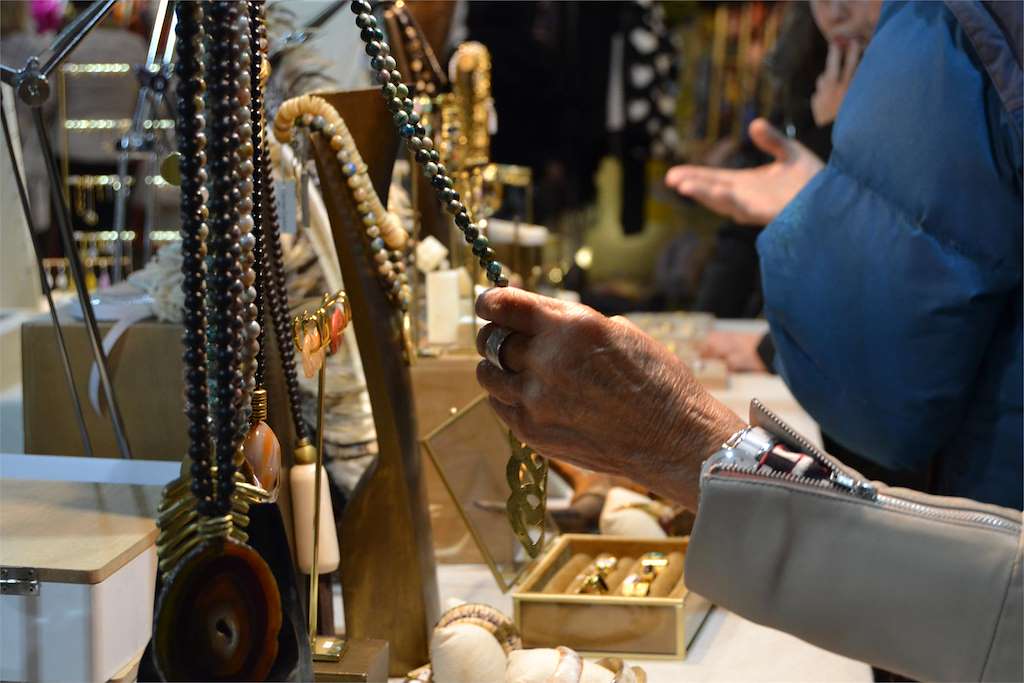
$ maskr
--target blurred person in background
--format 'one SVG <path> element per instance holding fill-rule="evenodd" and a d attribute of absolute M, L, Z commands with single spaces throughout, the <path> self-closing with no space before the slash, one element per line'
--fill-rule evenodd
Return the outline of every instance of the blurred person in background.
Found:
<path fill-rule="evenodd" d="M 769 223 L 821 168 L 831 152 L 831 127 L 878 19 L 882 1 L 817 0 L 790 4 L 780 37 L 766 65 L 779 83 L 780 104 L 769 120 L 756 119 L 749 128 L 749 136 L 730 165 L 741 167 L 734 170 L 687 165 L 673 167 L 666 176 L 667 185 L 729 219 L 716 233 L 716 253 L 702 275 L 696 309 L 727 318 L 758 316 L 762 307 L 759 267 L 755 243 L 759 230 Z M 703 350 L 707 356 L 722 358 L 733 371 L 772 371 L 774 352 L 770 336 L 755 332 L 717 331 L 710 334 Z"/>
<path fill-rule="evenodd" d="M 745 171 L 676 168 L 666 181 L 682 192 L 734 216 L 775 220 L 757 239 L 766 309 L 776 350 L 775 365 L 801 404 L 838 443 L 871 456 L 880 478 L 939 493 L 1022 508 L 1022 424 L 1021 161 L 1021 84 L 1020 80 L 1021 22 L 1019 3 L 891 3 L 885 4 L 874 40 L 885 33 L 885 48 L 868 48 L 837 120 L 828 164 L 815 170 L 795 142 L 767 167 Z M 854 31 L 833 34 L 851 40 Z"/>
<path fill-rule="evenodd" d="M 766 64 L 779 82 L 781 101 L 770 121 L 759 117 L 750 124 L 748 138 L 734 161 L 744 168 L 728 169 L 686 165 L 674 167 L 666 176 L 666 184 L 729 219 L 716 233 L 716 253 L 703 272 L 696 308 L 721 318 L 756 317 L 762 314 L 763 300 L 756 241 L 761 229 L 773 220 L 823 166 L 830 155 L 832 127 L 863 52 L 873 33 L 881 10 L 881 1 L 815 0 L 809 3 L 791 3 L 776 47 Z M 775 349 L 769 332 L 712 329 L 701 346 L 704 357 L 722 359 L 733 372 L 774 372 Z M 871 477 L 906 487 L 927 488 L 927 476 L 888 468 L 856 454 L 823 431 L 822 438 L 827 449 Z"/>

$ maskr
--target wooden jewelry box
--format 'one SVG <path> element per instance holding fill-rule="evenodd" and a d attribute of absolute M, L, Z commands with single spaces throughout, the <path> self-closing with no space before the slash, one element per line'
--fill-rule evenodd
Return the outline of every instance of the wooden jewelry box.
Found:
<path fill-rule="evenodd" d="M 512 450 L 507 431 L 483 396 L 453 416 L 424 438 L 424 447 L 501 590 L 512 595 L 514 618 L 526 648 L 567 646 L 586 655 L 682 659 L 712 606 L 706 599 L 685 589 L 685 579 L 666 597 L 632 597 L 610 594 L 543 593 L 544 586 L 575 554 L 582 553 L 595 557 L 604 552 L 617 557 L 638 557 L 649 552 L 685 554 L 689 538 L 640 539 L 624 537 L 583 534 L 558 535 L 552 521 L 548 521 L 545 542 L 537 557 L 531 560 L 521 548 L 506 518 L 505 503 L 508 493 L 505 468 Z"/>
<path fill-rule="evenodd" d="M 159 486 L 0 479 L 0 664 L 0 681 L 105 681 L 131 677 L 151 636 L 157 566 L 155 513 L 161 490 Z"/>

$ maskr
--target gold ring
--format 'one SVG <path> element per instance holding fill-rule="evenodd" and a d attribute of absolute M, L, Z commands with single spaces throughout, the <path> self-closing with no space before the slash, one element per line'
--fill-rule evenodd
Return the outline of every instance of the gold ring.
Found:
<path fill-rule="evenodd" d="M 575 591 L 576 594 L 598 594 L 603 595 L 608 593 L 609 589 L 606 578 L 609 573 L 618 565 L 618 558 L 608 553 L 601 553 L 580 574 L 582 581 Z"/>
<path fill-rule="evenodd" d="M 621 591 L 624 596 L 631 597 L 647 597 L 654 581 L 669 563 L 665 553 L 654 551 L 644 554 L 640 559 L 641 567 L 640 571 L 630 574 L 623 582 Z"/>
<path fill-rule="evenodd" d="M 606 581 L 603 575 L 599 572 L 595 572 L 588 575 L 577 591 L 577 594 L 596 594 L 603 595 L 608 593 L 609 589 Z"/>

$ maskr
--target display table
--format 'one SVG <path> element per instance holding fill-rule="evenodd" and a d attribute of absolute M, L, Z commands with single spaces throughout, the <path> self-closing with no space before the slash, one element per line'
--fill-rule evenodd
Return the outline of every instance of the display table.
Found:
<path fill-rule="evenodd" d="M 867 665 L 822 650 L 781 632 L 755 624 L 721 608 L 714 608 L 698 633 L 685 661 L 647 660 L 636 659 L 629 662 L 640 665 L 647 671 L 649 683 L 676 683 L 680 681 L 872 681 L 872 673 Z M 731 374 L 728 388 L 710 391 L 714 396 L 743 418 L 747 417 L 751 399 L 756 397 L 814 443 L 820 444 L 820 433 L 815 422 L 797 403 L 782 380 L 775 375 L 755 373 Z M 490 604 L 508 614 L 512 613 L 512 596 L 501 594 L 487 566 L 464 564 L 438 565 L 439 588 L 443 607 L 452 599 Z M 758 321 L 749 321 L 753 328 Z"/>
<path fill-rule="evenodd" d="M 686 681 L 736 680 L 837 681 L 870 681 L 872 676 L 868 666 L 821 650 L 780 632 L 751 623 L 721 608 L 715 607 L 700 630 L 685 661 L 631 660 L 647 669 L 650 683 Z M 171 462 L 54 456 L 0 455 L 0 476 L 11 479 L 55 480 L 160 485 L 178 475 L 180 463 Z M 714 390 L 713 394 L 741 416 L 746 417 L 751 398 L 757 397 L 794 427 L 816 442 L 821 440 L 815 423 L 798 405 L 781 380 L 777 376 L 757 374 L 736 374 L 731 376 L 728 389 Z M 490 604 L 509 614 L 513 611 L 511 597 L 501 593 L 486 565 L 452 564 L 437 567 L 442 605 L 453 599 Z"/>
<path fill-rule="evenodd" d="M 698 633 L 685 661 L 632 659 L 629 663 L 641 666 L 648 672 L 648 683 L 677 683 L 686 681 L 872 681 L 871 671 L 867 665 L 822 650 L 784 633 L 755 624 L 721 608 L 714 608 Z M 512 598 L 501 593 L 486 565 L 438 565 L 440 594 L 443 608 L 452 599 L 490 604 L 508 614 L 512 614 Z"/>

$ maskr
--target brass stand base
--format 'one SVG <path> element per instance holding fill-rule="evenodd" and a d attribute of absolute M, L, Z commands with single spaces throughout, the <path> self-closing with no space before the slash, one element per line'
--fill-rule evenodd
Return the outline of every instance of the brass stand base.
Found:
<path fill-rule="evenodd" d="M 314 662 L 336 662 L 340 660 L 345 649 L 346 643 L 344 639 L 332 636 L 317 636 L 311 644 L 312 656 Z"/>
<path fill-rule="evenodd" d="M 388 683 L 389 643 L 383 640 L 349 639 L 345 642 L 340 639 L 327 637 L 327 639 L 345 643 L 339 660 L 331 662 L 320 662 L 314 657 L 314 680 L 319 683 Z"/>

